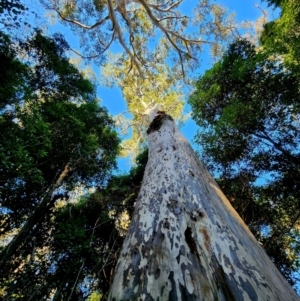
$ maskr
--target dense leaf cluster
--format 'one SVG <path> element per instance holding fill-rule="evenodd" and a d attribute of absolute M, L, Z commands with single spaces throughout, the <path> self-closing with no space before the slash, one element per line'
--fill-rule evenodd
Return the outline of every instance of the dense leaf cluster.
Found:
<path fill-rule="evenodd" d="M 260 42 L 264 47 L 264 51 L 274 56 L 274 55 L 284 60 L 285 64 L 291 71 L 299 76 L 300 74 L 299 62 L 300 52 L 300 38 L 299 34 L 300 28 L 300 3 L 296 0 L 265 0 L 270 4 L 280 10 L 280 16 L 276 19 L 266 24 L 260 38 Z"/>

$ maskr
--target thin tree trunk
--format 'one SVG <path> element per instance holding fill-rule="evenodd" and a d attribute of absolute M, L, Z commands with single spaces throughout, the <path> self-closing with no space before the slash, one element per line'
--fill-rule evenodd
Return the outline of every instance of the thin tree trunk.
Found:
<path fill-rule="evenodd" d="M 167 115 L 157 115 L 148 128 L 149 140 L 149 158 L 145 172 L 142 186 L 138 199 L 130 228 L 124 242 L 115 270 L 114 279 L 110 289 L 108 300 L 181 301 L 243 301 L 295 301 L 300 299 L 271 261 L 224 195 L 205 167 L 199 160 L 186 140 L 177 129 L 171 117 Z"/>
<path fill-rule="evenodd" d="M 62 300 L 61 293 L 61 292 L 65 286 L 67 282 L 66 281 L 65 279 L 62 279 L 59 284 L 59 286 L 58 286 L 52 299 L 52 301 L 57 301 Z"/>
<path fill-rule="evenodd" d="M 61 186 L 62 182 L 70 171 L 70 167 L 68 163 L 53 186 L 49 188 L 44 197 L 40 203 L 33 212 L 28 218 L 19 232 L 3 250 L 0 254 L 0 265 L 2 274 L 8 272 L 5 267 L 5 263 L 10 260 L 11 257 L 26 241 L 30 232 L 33 228 L 38 226 L 44 219 L 47 212 L 52 208 L 54 204 L 57 199 L 61 198 L 61 195 L 53 196 L 53 192 L 60 186 Z"/>

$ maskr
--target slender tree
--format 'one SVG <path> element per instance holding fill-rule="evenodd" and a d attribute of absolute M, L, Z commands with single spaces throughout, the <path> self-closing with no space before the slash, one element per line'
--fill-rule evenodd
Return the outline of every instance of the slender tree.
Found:
<path fill-rule="evenodd" d="M 124 242 L 115 270 L 114 280 L 111 286 L 108 300 L 235 300 L 299 300 L 299 298 L 274 265 L 241 219 L 232 207 L 204 166 L 198 159 L 188 143 L 177 129 L 172 118 L 165 114 L 157 114 L 148 129 L 149 149 L 149 157 L 144 176 L 142 185 L 129 230 Z"/>

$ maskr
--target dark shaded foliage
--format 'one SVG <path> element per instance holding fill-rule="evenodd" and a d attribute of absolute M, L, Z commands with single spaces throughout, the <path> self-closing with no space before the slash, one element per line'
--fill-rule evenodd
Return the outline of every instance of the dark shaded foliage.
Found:
<path fill-rule="evenodd" d="M 264 52 L 272 56 L 277 56 L 284 61 L 286 67 L 291 71 L 299 78 L 300 74 L 299 62 L 300 52 L 300 38 L 299 34 L 300 28 L 300 2 L 295 0 L 268 0 L 267 2 L 280 10 L 280 14 L 278 18 L 266 24 L 260 38 L 260 42 L 263 46 Z"/>
<path fill-rule="evenodd" d="M 95 94 L 95 87 L 69 62 L 65 52 L 69 46 L 59 34 L 49 39 L 37 31 L 32 37 L 24 41 L 13 40 L 7 35 L 0 32 L 0 77 L 3 83 L 0 90 L 0 205 L 0 233 L 3 247 L 0 255 L 1 285 L 6 300 L 29 300 L 43 300 L 58 286 L 48 285 L 52 269 L 59 271 L 59 263 L 66 254 L 59 253 L 57 261 L 50 264 L 52 243 L 54 239 L 51 235 L 56 217 L 58 203 L 69 199 L 74 188 L 79 185 L 85 189 L 91 186 L 103 186 L 114 167 L 119 143 L 112 120 L 105 109 L 99 106 Z M 83 247 L 75 252 L 80 254 L 86 250 L 86 243 Z M 21 48 L 25 59 L 21 61 L 18 55 Z M 79 254 L 74 260 L 74 268 L 79 264 L 75 259 L 81 260 Z M 56 285 L 61 283 L 56 276 Z"/>

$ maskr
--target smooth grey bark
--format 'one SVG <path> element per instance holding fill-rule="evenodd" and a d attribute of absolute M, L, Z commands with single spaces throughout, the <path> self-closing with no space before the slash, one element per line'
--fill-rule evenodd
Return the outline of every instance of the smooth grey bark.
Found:
<path fill-rule="evenodd" d="M 177 129 L 171 117 L 167 115 L 157 115 L 148 128 L 149 150 L 149 157 L 142 185 L 131 224 L 123 245 L 115 270 L 114 279 L 110 289 L 108 300 L 187 301 L 267 301 L 300 300 L 296 293 L 279 272 L 224 195 L 205 167 L 199 160 L 187 141 Z"/>

